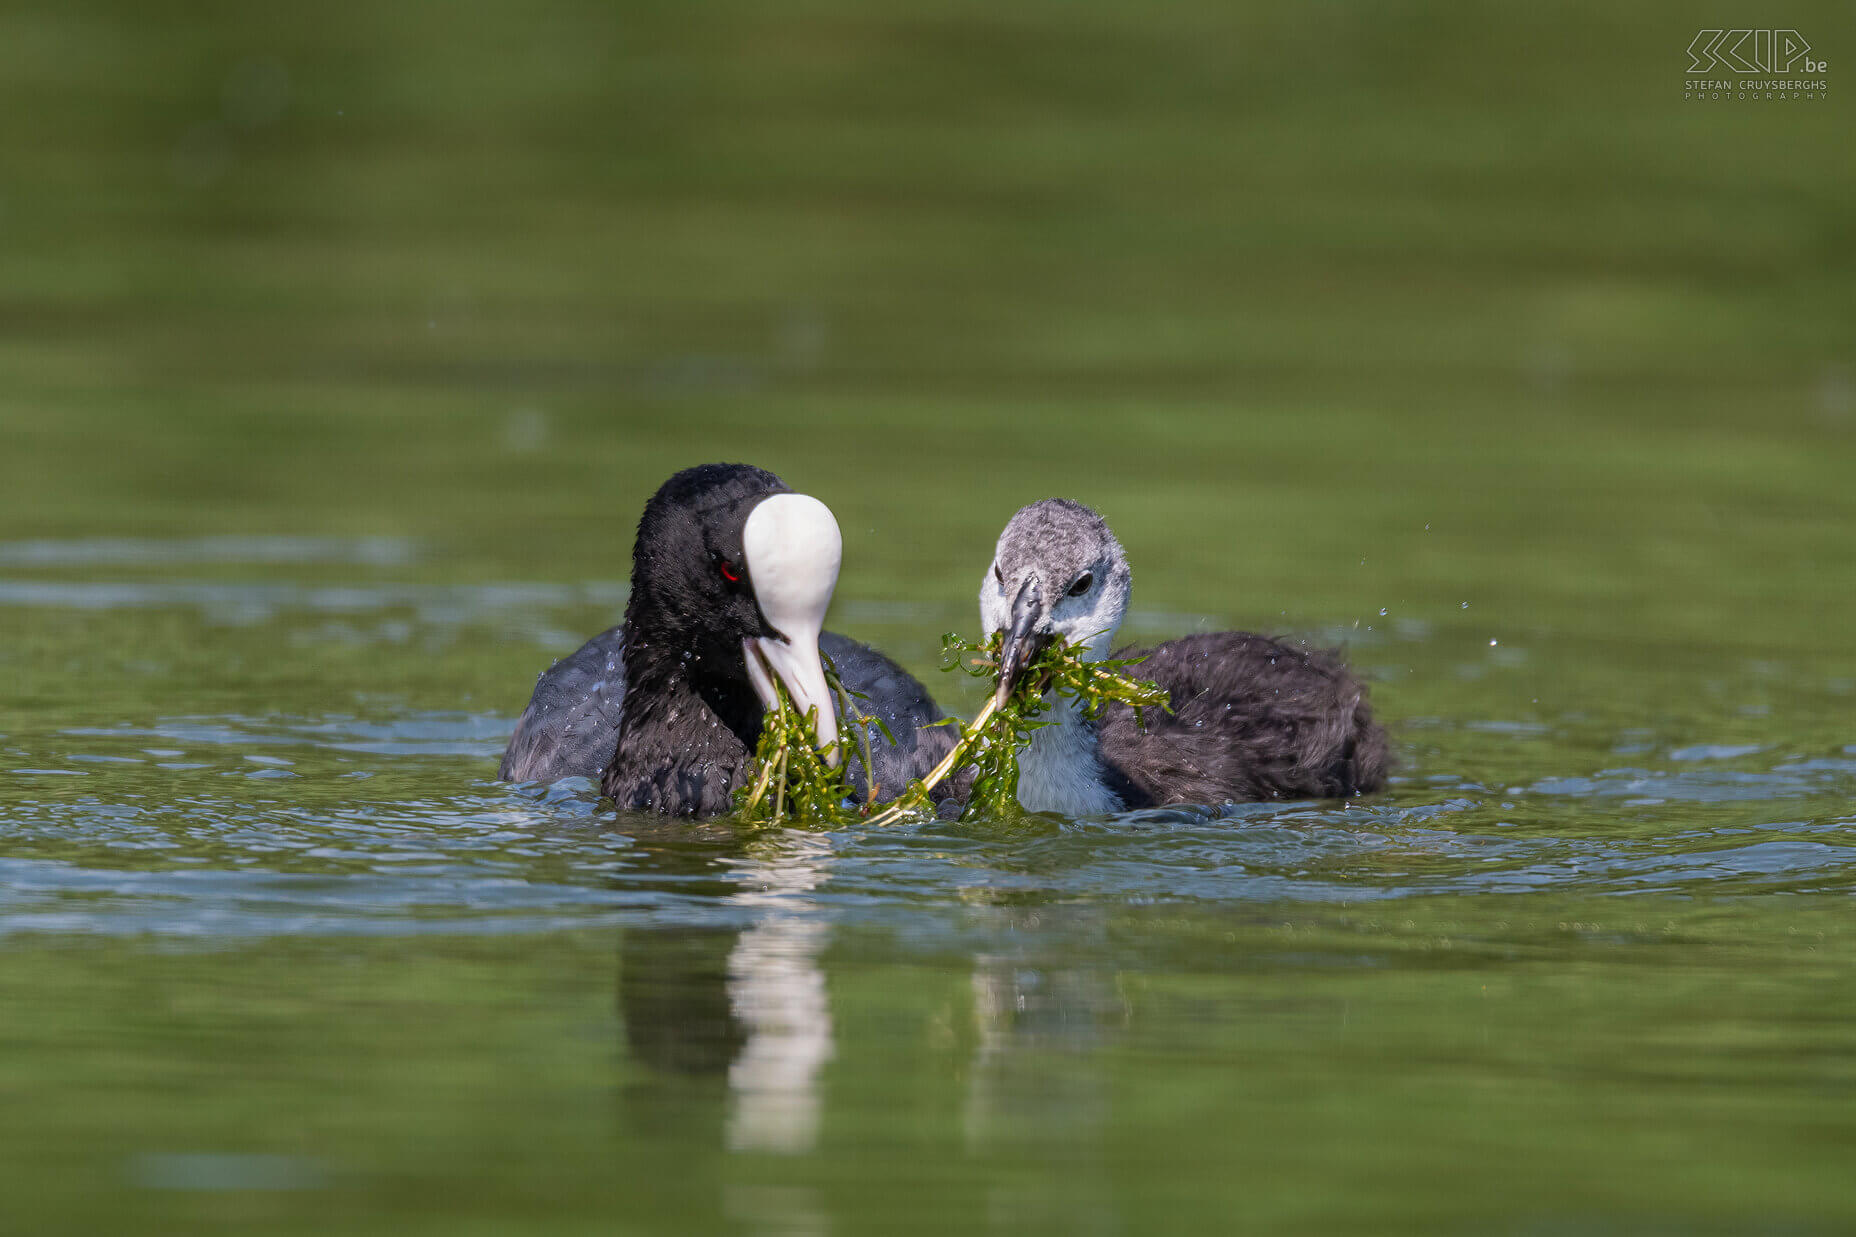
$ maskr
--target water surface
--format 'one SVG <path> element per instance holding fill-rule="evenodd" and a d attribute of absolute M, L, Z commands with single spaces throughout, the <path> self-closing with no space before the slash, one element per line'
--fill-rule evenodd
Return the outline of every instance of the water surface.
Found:
<path fill-rule="evenodd" d="M 192 1233 L 1842 1233 L 1856 1225 L 1856 486 L 1856 339 L 1848 102 L 1705 107 L 1679 99 L 1694 14 L 1680 5 L 1490 15 L 1444 6 L 841 5 L 324 4 L 302 11 L 28 1 L 0 21 L 0 713 L 0 1230 Z M 1233 626 L 1343 645 L 1391 730 L 1399 771 L 1388 791 L 1358 800 L 807 833 L 617 817 L 583 784 L 502 786 L 495 761 L 538 671 L 619 615 L 639 506 L 672 470 L 714 458 L 759 462 L 834 507 L 846 539 L 833 627 L 881 645 L 968 713 L 976 686 L 935 670 L 941 633 L 971 631 L 993 538 L 1019 504 L 1060 493 L 1100 507 L 1131 555 L 1138 639 Z M 1840 65 L 1848 13 L 1810 4 L 1786 19 Z"/>

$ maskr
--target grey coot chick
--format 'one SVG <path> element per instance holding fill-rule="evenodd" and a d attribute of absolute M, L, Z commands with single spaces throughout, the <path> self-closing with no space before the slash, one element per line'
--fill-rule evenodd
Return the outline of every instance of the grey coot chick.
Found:
<path fill-rule="evenodd" d="M 1388 765 L 1388 739 L 1371 717 L 1364 687 L 1331 652 L 1260 635 L 1225 632 L 1187 636 L 1149 650 L 1126 648 L 1114 656 L 1146 656 L 1130 673 L 1154 681 L 1171 693 L 1171 712 L 1146 710 L 1144 730 L 1126 705 L 1107 704 L 1092 724 L 1065 698 L 1056 699 L 1020 760 L 1019 799 L 1026 809 L 1080 816 L 1162 804 L 1348 796 L 1381 788 Z M 1050 499 L 1024 507 L 1005 527 L 979 593 L 984 630 L 1003 632 L 1001 693 L 1009 691 L 1031 660 L 1056 635 L 1085 646 L 1092 661 L 1105 657 L 1128 608 L 1132 577 L 1123 549 L 1098 513 L 1070 500 Z"/>
<path fill-rule="evenodd" d="M 668 479 L 647 504 L 635 539 L 630 596 L 623 625 L 601 633 L 541 676 L 504 756 L 499 775 L 506 780 L 551 780 L 572 776 L 597 778 L 604 793 L 623 809 L 706 817 L 726 812 L 748 772 L 777 676 L 801 710 L 816 706 L 819 744 L 829 746 L 840 732 L 819 654 L 830 655 L 846 686 L 889 725 L 895 745 L 877 731 L 870 736 L 879 798 L 891 797 L 952 749 L 950 728 L 928 726 L 943 716 L 922 685 L 881 654 L 848 638 L 819 631 L 838 573 L 842 545 L 834 518 L 818 499 L 792 493 L 775 475 L 751 466 L 716 464 L 687 469 Z M 854 785 L 868 787 L 856 745 L 850 742 Z"/>

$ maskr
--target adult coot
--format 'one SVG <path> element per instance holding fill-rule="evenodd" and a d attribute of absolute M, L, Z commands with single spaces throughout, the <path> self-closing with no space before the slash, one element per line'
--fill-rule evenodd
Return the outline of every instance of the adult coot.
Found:
<path fill-rule="evenodd" d="M 820 628 L 837 576 L 842 547 L 835 519 L 819 500 L 794 493 L 773 474 L 747 465 L 711 464 L 684 470 L 667 480 L 646 505 L 635 539 L 630 594 L 623 624 L 600 634 L 541 675 L 501 762 L 504 780 L 550 780 L 571 776 L 598 778 L 603 792 L 623 809 L 702 817 L 725 813 L 748 772 L 777 676 L 800 709 L 816 708 L 819 745 L 827 748 L 838 738 L 838 721 L 819 657 L 822 648 L 862 707 L 884 718 L 895 744 L 872 727 L 872 760 L 879 799 L 892 797 L 949 751 L 955 739 L 949 728 L 928 726 L 943 716 L 922 685 L 878 651 Z M 868 790 L 858 744 L 850 743 L 853 784 Z"/>

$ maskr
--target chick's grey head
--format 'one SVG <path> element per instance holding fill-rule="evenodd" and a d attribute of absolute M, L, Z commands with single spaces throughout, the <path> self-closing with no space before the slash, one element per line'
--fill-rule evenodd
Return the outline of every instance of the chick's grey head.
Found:
<path fill-rule="evenodd" d="M 1008 523 L 998 539 L 994 559 L 982 581 L 979 600 L 984 631 L 1005 633 L 999 693 L 1003 697 L 1028 665 L 1054 636 L 1085 647 L 1089 660 L 1104 658 L 1125 615 L 1131 591 L 1131 574 L 1122 547 L 1098 513 L 1068 499 L 1048 499 L 1023 507 Z"/>

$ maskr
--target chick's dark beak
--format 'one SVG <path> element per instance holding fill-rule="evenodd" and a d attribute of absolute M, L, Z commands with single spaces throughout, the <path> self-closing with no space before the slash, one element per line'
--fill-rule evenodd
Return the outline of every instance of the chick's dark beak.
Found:
<path fill-rule="evenodd" d="M 1025 581 L 1014 600 L 1009 625 L 1005 633 L 1000 652 L 1000 671 L 994 699 L 997 706 L 1003 705 L 1029 666 L 1049 644 L 1052 634 L 1047 622 L 1048 616 L 1038 580 L 1034 577 Z"/>

